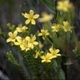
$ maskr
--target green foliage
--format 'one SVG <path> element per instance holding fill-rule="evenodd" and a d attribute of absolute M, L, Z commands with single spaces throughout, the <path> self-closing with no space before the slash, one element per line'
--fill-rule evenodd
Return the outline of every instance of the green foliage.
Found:
<path fill-rule="evenodd" d="M 8 60 L 9 61 L 14 64 L 14 65 L 19 66 L 19 64 L 15 57 L 13 55 L 11 51 L 9 52 L 7 52 Z"/>
<path fill-rule="evenodd" d="M 9 30 L 13 31 L 15 29 L 15 25 L 11 25 L 10 23 L 7 23 L 7 26 Z"/>
<path fill-rule="evenodd" d="M 20 72 L 20 73 L 25 79 L 26 80 L 29 78 L 28 75 L 26 75 L 23 69 L 23 68 L 17 59 L 14 57 L 12 52 L 10 51 L 8 52 L 7 53 L 7 57 L 10 64 L 14 65 L 14 68 L 17 69 L 16 72 Z M 14 73 L 13 76 L 15 73 L 14 71 Z"/>
<path fill-rule="evenodd" d="M 53 13 L 55 13 L 55 0 L 52 4 L 49 0 L 41 0 L 41 1 L 49 10 L 50 11 Z"/>

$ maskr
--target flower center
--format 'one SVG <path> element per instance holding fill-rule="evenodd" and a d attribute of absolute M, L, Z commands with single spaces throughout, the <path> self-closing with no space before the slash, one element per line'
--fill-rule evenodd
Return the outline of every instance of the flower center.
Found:
<path fill-rule="evenodd" d="M 33 19 L 33 15 L 30 15 L 29 18 L 32 19 Z"/>
<path fill-rule="evenodd" d="M 16 39 L 14 38 L 17 36 L 13 35 L 11 37 L 12 39 Z"/>

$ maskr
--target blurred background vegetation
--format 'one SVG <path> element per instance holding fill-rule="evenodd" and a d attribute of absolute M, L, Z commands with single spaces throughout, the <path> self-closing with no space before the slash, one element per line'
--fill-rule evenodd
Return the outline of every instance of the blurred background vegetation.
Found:
<path fill-rule="evenodd" d="M 29 12 L 30 8 L 31 9 L 35 11 L 35 13 L 39 13 L 40 14 L 44 11 L 50 13 L 54 13 L 56 15 L 57 13 L 55 8 L 57 0 L 0 0 L 0 27 L 3 32 L 6 32 L 7 35 L 8 32 L 7 23 L 9 23 L 13 24 L 17 26 L 18 24 L 23 23 L 24 20 L 21 15 L 22 12 Z M 7 76 L 10 80 L 26 80 L 25 75 L 23 72 L 23 70 L 27 73 L 26 74 L 30 73 L 29 74 L 28 77 L 33 77 L 30 80 L 34 77 L 33 76 L 27 65 L 26 64 L 27 69 L 25 69 L 25 65 L 23 64 L 21 55 L 18 54 L 18 51 L 16 55 L 16 50 L 11 47 L 10 46 L 6 44 L 5 40 L 1 37 L 0 38 L 0 72 L 1 70 L 3 74 Z M 66 74 L 66 80 L 79 80 L 80 78 L 80 68 L 79 70 L 74 67 L 72 63 L 70 66 L 71 67 L 68 71 L 65 65 L 63 63 L 66 61 L 63 61 L 62 65 L 63 69 Z M 79 5 L 80 1 L 78 0 L 74 1 L 76 0 L 71 0 L 71 3 L 72 1 L 75 7 L 75 18 L 73 24 L 74 22 L 75 30 L 77 34 L 78 39 L 80 40 L 80 7 Z M 21 68 L 20 65 L 17 65 L 17 68 L 14 64 L 14 60 L 12 56 L 13 55 L 8 55 L 12 57 L 13 63 L 13 65 L 11 62 L 7 61 L 7 59 L 6 55 L 7 51 L 8 51 L 11 50 L 13 54 L 17 57 L 18 57 L 18 59 L 20 62 L 22 66 Z M 34 63 L 32 64 L 30 64 L 30 62 L 27 64 L 32 65 L 34 66 L 30 69 L 34 69 L 31 71 L 33 71 L 37 72 L 34 70 L 35 66 L 36 65 L 41 67 L 43 66 L 41 66 L 37 64 L 34 65 Z M 48 74 L 50 73 L 46 74 L 46 76 L 44 71 L 43 76 L 45 76 L 45 79 L 43 80 L 50 79 L 46 77 L 48 76 L 48 75 L 52 77 L 52 76 L 55 77 L 55 76 Z M 43 75 L 39 74 L 36 75 L 36 73 L 33 74 L 35 75 L 38 76 L 35 78 L 39 80 L 41 75 L 42 78 L 42 76 Z M 37 24 L 39 30 L 41 28 L 41 24 Z M 80 63 L 80 58 L 78 58 L 78 62 Z M 45 69 L 43 68 L 42 67 L 42 71 Z M 74 64 L 77 63 L 75 62 L 74 62 Z M 47 70 L 48 72 L 50 71 L 49 70 Z M 75 61 L 77 59 L 73 60 Z M 50 70 L 51 71 L 53 72 L 54 71 Z M 38 72 L 38 67 L 37 70 Z M 4 79 L 6 80 L 5 77 Z M 22 67 L 23 69 L 22 71 Z M 21 70 L 21 74 L 20 72 Z M 45 68 L 46 69 L 46 66 Z"/>

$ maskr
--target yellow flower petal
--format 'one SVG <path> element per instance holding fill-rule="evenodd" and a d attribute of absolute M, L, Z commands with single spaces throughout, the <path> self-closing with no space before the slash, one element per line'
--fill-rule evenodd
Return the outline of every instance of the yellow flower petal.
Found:
<path fill-rule="evenodd" d="M 42 36 L 42 33 L 39 33 L 38 36 Z"/>
<path fill-rule="evenodd" d="M 35 53 L 34 58 L 36 58 L 36 59 L 40 56 L 40 52 L 39 51 L 35 51 L 36 55 Z"/>
<path fill-rule="evenodd" d="M 22 13 L 22 16 L 26 17 L 24 18 L 29 18 L 29 14 L 25 13 Z"/>
<path fill-rule="evenodd" d="M 31 20 L 31 22 L 34 26 L 36 24 L 35 20 L 33 20 L 35 19 Z"/>
<path fill-rule="evenodd" d="M 35 35 L 33 36 L 32 37 L 33 42 L 35 39 L 36 41 L 36 36 Z"/>
<path fill-rule="evenodd" d="M 9 32 L 8 35 L 11 36 L 12 36 L 12 32 Z"/>
<path fill-rule="evenodd" d="M 36 14 L 32 17 L 35 19 L 39 17 L 39 14 Z"/>
<path fill-rule="evenodd" d="M 27 19 L 25 22 L 25 24 L 29 24 L 30 23 L 30 19 Z"/>
<path fill-rule="evenodd" d="M 48 61 L 45 60 L 40 61 L 43 63 L 44 62 L 51 62 L 51 60 L 46 60 Z"/>
<path fill-rule="evenodd" d="M 12 40 L 10 38 L 6 40 L 6 42 L 10 42 Z"/>
<path fill-rule="evenodd" d="M 30 14 L 31 16 L 34 15 L 34 11 L 32 10 L 30 10 Z"/>
<path fill-rule="evenodd" d="M 25 39 L 25 40 L 30 41 L 30 37 L 28 35 Z"/>
<path fill-rule="evenodd" d="M 57 56 L 61 56 L 61 54 L 57 54 Z"/>

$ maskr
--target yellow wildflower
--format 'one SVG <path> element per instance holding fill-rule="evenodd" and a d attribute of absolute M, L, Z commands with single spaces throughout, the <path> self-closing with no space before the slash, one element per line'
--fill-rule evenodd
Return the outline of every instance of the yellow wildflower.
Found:
<path fill-rule="evenodd" d="M 17 32 L 25 32 L 27 30 L 25 29 L 29 29 L 25 26 L 21 26 L 23 25 L 21 23 L 16 29 Z"/>
<path fill-rule="evenodd" d="M 41 60 L 42 64 L 44 62 L 51 62 L 51 60 L 53 57 L 53 55 L 51 53 L 47 52 L 46 54 L 41 56 L 42 62 Z"/>
<path fill-rule="evenodd" d="M 62 27 L 65 32 L 69 32 L 67 31 L 72 32 L 72 28 L 69 23 L 70 22 L 64 21 L 63 22 L 63 26 Z"/>
<path fill-rule="evenodd" d="M 42 18 L 39 18 L 39 22 L 46 22 L 50 21 L 53 17 L 53 15 L 52 14 L 48 14 L 44 12 L 42 14 Z"/>
<path fill-rule="evenodd" d="M 71 7 L 72 9 L 71 2 L 70 4 L 69 0 L 66 0 L 62 1 L 58 1 L 57 6 L 57 10 L 61 10 L 65 12 L 67 12 Z"/>
<path fill-rule="evenodd" d="M 35 51 L 36 55 L 35 53 L 34 58 L 36 58 L 36 59 L 41 55 L 42 51 Z"/>
<path fill-rule="evenodd" d="M 16 38 L 16 42 L 13 43 L 16 45 L 22 45 L 23 41 L 22 37 L 18 36 Z"/>
<path fill-rule="evenodd" d="M 36 36 L 34 35 L 35 36 L 28 37 L 26 38 L 27 42 L 28 40 L 29 46 L 32 50 L 34 47 L 34 46 L 38 45 L 38 42 L 34 40 L 36 40 Z"/>
<path fill-rule="evenodd" d="M 23 13 L 21 14 L 25 17 L 23 18 L 27 18 L 27 21 L 26 19 L 25 24 L 29 24 L 31 21 L 31 24 L 35 25 L 36 24 L 35 19 L 37 19 L 39 16 L 39 14 L 35 14 L 34 16 L 34 11 L 32 10 L 30 10 L 29 14 L 25 13 Z"/>
<path fill-rule="evenodd" d="M 50 52 L 53 56 L 53 58 L 55 58 L 59 56 L 61 56 L 61 54 L 57 54 L 61 51 L 58 49 L 53 49 L 53 48 L 52 46 L 49 50 Z"/>
<path fill-rule="evenodd" d="M 21 50 L 25 50 L 26 51 L 30 50 L 29 43 L 27 39 L 25 38 L 30 38 L 28 36 L 24 38 L 21 45 L 20 46 Z"/>
<path fill-rule="evenodd" d="M 10 32 L 8 33 L 9 37 L 6 41 L 6 42 L 10 42 L 14 43 L 16 39 L 17 35 L 17 32 L 15 30 L 14 32 Z"/>
<path fill-rule="evenodd" d="M 58 32 L 60 28 L 60 25 L 59 24 L 55 24 L 51 27 L 53 32 Z"/>
<path fill-rule="evenodd" d="M 44 40 L 44 37 L 48 36 L 49 34 L 48 30 L 41 29 L 41 31 L 38 35 L 38 36 L 42 36 Z"/>

